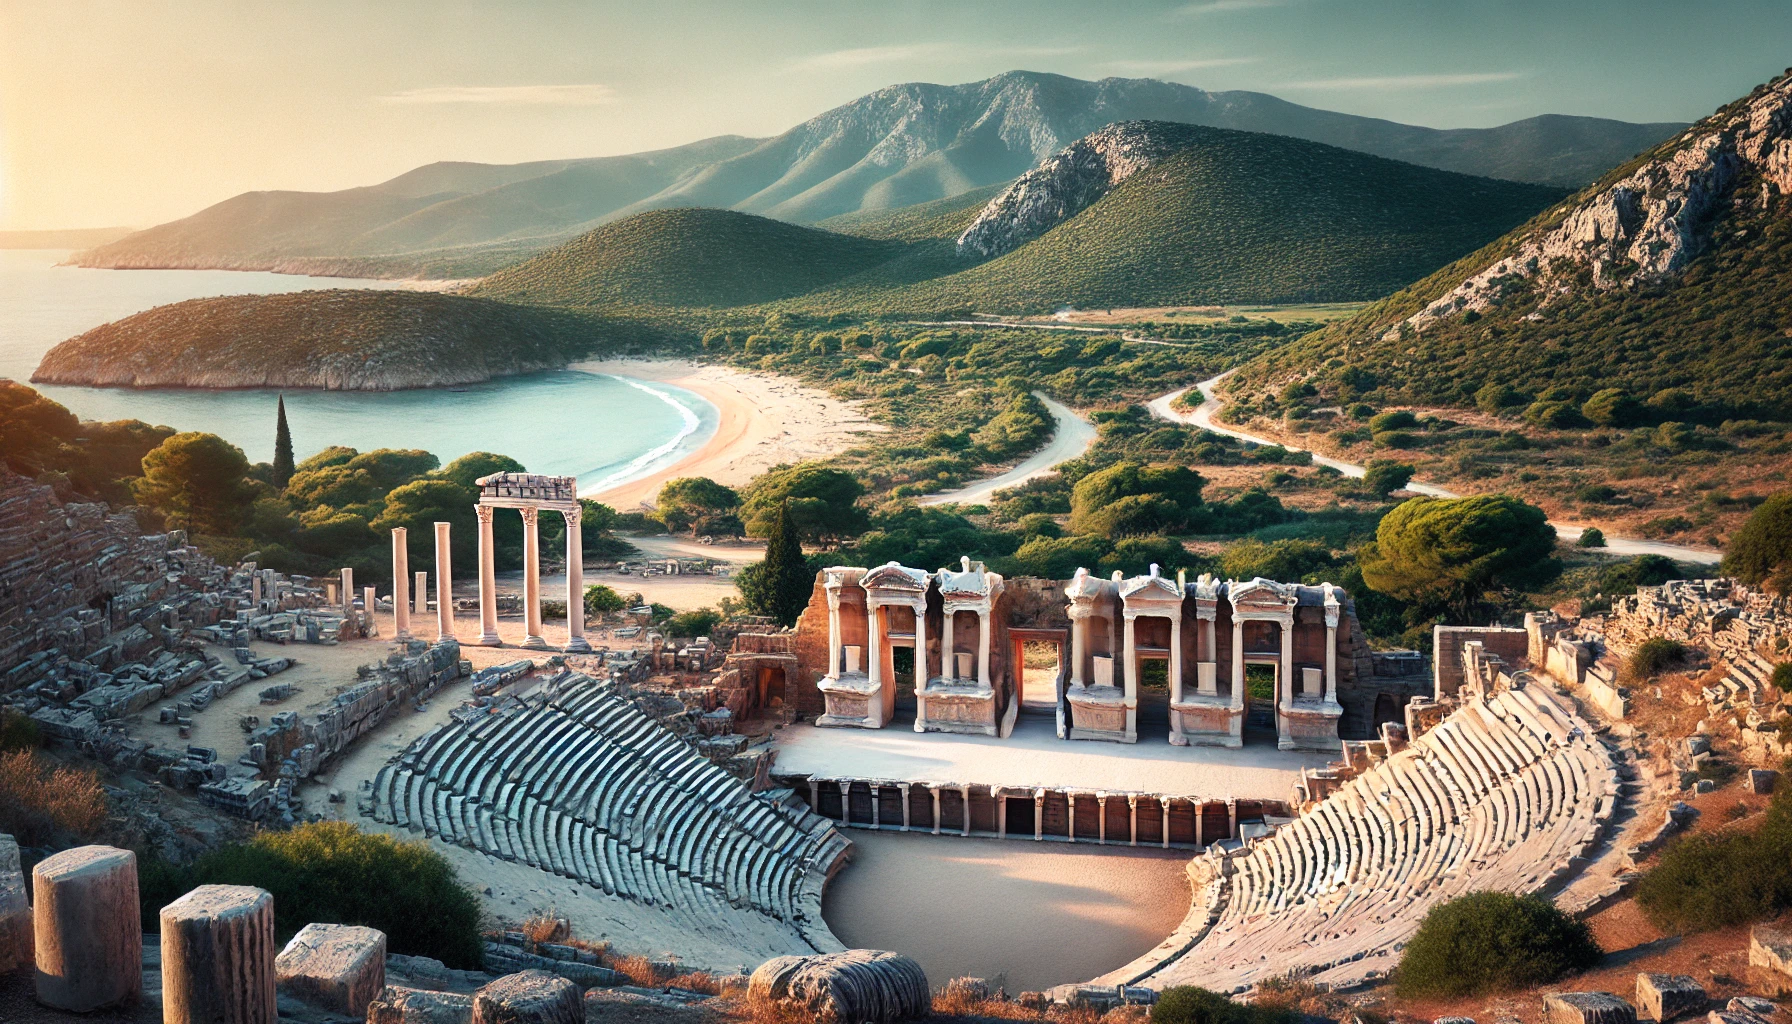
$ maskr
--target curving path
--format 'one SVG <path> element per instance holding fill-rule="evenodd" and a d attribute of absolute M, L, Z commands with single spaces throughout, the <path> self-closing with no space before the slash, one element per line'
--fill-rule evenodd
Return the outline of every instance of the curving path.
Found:
<path fill-rule="evenodd" d="M 1275 440 L 1247 433 L 1216 423 L 1213 417 L 1222 404 L 1215 394 L 1217 386 L 1232 370 L 1192 386 L 1202 395 L 1203 403 L 1192 412 L 1185 413 L 1175 408 L 1173 403 L 1191 388 L 1183 388 L 1152 400 L 1147 406 L 1154 416 L 1168 421 L 1198 426 L 1214 433 L 1258 444 L 1281 444 Z M 1681 561 L 1713 566 L 1721 561 L 1722 553 L 1703 548 L 1607 535 L 1604 551 L 1621 555 L 1658 554 Z M 1365 472 L 1365 467 L 1313 452 L 1313 463 L 1337 469 L 1346 476 L 1361 478 Z M 1456 493 L 1440 487 L 1413 481 L 1405 489 L 1415 494 L 1447 498 L 1460 497 Z M 1584 527 L 1551 520 L 1560 539 L 1572 543 L 1580 537 Z M 1286 445 L 1291 450 L 1303 450 Z"/>
<path fill-rule="evenodd" d="M 931 494 L 920 499 L 921 505 L 936 505 L 952 503 L 979 504 L 989 501 L 997 491 L 1020 484 L 1052 472 L 1059 464 L 1083 455 L 1097 436 L 1094 426 L 1071 409 L 1037 390 L 1034 395 L 1041 400 L 1056 421 L 1056 428 L 1051 439 L 1045 446 L 1011 469 L 1001 474 L 974 482 L 959 489 Z"/>

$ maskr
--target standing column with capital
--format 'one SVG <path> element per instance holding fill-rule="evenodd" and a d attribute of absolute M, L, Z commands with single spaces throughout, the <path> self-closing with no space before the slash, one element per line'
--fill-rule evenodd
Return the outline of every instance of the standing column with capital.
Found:
<path fill-rule="evenodd" d="M 883 686 L 881 628 L 879 617 L 879 605 L 867 594 L 867 619 L 868 625 L 866 651 L 869 695 L 866 714 L 870 727 L 881 728 L 884 724 L 882 690 Z"/>
<path fill-rule="evenodd" d="M 1183 702 L 1181 615 L 1179 611 L 1170 618 L 1171 636 L 1168 666 L 1169 684 L 1172 705 Z M 1175 745 L 1187 745 L 1187 739 L 1183 732 L 1181 712 L 1172 708 L 1170 715 L 1171 724 L 1169 742 Z"/>
<path fill-rule="evenodd" d="M 915 611 L 915 672 L 914 681 L 917 713 L 913 731 L 926 732 L 926 692 L 929 678 L 928 667 L 926 621 L 926 603 L 924 598 Z"/>
<path fill-rule="evenodd" d="M 1279 749 L 1292 749 L 1294 743 L 1289 715 L 1293 706 L 1293 617 L 1291 613 L 1287 620 L 1279 623 L 1281 631 L 1281 649 L 1277 685 L 1280 711 L 1278 715 Z"/>
<path fill-rule="evenodd" d="M 581 510 L 562 510 L 566 528 L 568 642 L 565 648 L 566 653 L 590 653 L 591 647 L 585 636 L 583 590 L 582 514 Z"/>
<path fill-rule="evenodd" d="M 949 683 L 955 682 L 957 678 L 954 629 L 954 621 L 956 613 L 950 606 L 944 606 L 942 620 L 941 654 L 942 666 L 942 678 Z"/>
<path fill-rule="evenodd" d="M 408 563 L 408 529 L 401 527 L 391 529 L 393 588 L 393 601 L 395 624 L 394 638 L 399 641 L 408 641 L 411 637 L 409 626 Z"/>
<path fill-rule="evenodd" d="M 523 647 L 546 650 L 547 646 L 541 634 L 539 520 L 539 508 L 532 506 L 527 506 L 520 509 L 524 525 L 524 593 L 526 632 Z"/>
<path fill-rule="evenodd" d="M 451 522 L 434 522 L 435 548 L 438 641 L 455 637 L 452 591 L 451 540 Z"/>
<path fill-rule="evenodd" d="M 356 593 L 354 583 L 354 571 L 352 567 L 345 567 L 340 570 L 340 590 L 341 606 L 345 617 L 352 617 L 354 610 Z"/>
<path fill-rule="evenodd" d="M 1088 613 L 1080 607 L 1073 605 L 1069 613 L 1071 624 L 1071 642 L 1069 686 L 1074 689 L 1082 689 L 1084 685 L 1084 666 L 1087 645 L 1086 638 Z"/>
<path fill-rule="evenodd" d="M 493 507 L 478 503 L 475 508 L 479 524 L 479 576 L 481 633 L 477 643 L 483 646 L 498 646 L 502 643 L 498 633 L 495 585 L 495 560 L 493 530 Z"/>
<path fill-rule="evenodd" d="M 992 609 L 988 606 L 978 609 L 979 635 L 978 664 L 978 684 L 981 689 L 988 690 L 992 688 L 992 682 L 990 676 L 990 655 L 992 628 L 991 615 Z"/>
<path fill-rule="evenodd" d="M 1232 689 L 1230 705 L 1232 711 L 1244 710 L 1246 693 L 1243 630 L 1243 620 L 1234 612 L 1232 619 Z"/>
<path fill-rule="evenodd" d="M 1331 584 L 1327 583 L 1325 589 L 1324 619 L 1326 626 L 1325 696 L 1326 704 L 1336 704 L 1337 682 L 1337 631 L 1340 623 L 1341 605 L 1336 598 Z"/>

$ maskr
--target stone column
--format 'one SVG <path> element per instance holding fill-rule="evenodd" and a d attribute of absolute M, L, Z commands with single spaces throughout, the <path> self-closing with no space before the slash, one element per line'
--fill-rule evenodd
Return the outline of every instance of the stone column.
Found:
<path fill-rule="evenodd" d="M 941 834 L 941 799 L 940 788 L 936 785 L 929 785 L 932 801 L 933 817 L 932 834 L 937 835 Z"/>
<path fill-rule="evenodd" d="M 915 611 L 915 657 L 914 684 L 916 696 L 916 718 L 913 730 L 919 733 L 926 731 L 926 691 L 929 677 L 928 664 L 926 621 L 926 602 L 924 597 Z"/>
<path fill-rule="evenodd" d="M 377 603 L 376 591 L 373 586 L 365 586 L 363 590 L 363 605 L 366 617 L 368 630 L 366 635 L 370 637 L 377 634 L 377 629 L 375 619 L 376 601 Z"/>
<path fill-rule="evenodd" d="M 1087 643 L 1086 639 L 1087 627 L 1087 613 L 1073 605 L 1070 613 L 1071 625 L 1071 666 L 1069 686 L 1080 690 L 1084 685 L 1084 665 L 1087 655 Z"/>
<path fill-rule="evenodd" d="M 1124 614 L 1123 639 L 1123 658 L 1121 667 L 1123 683 L 1126 695 L 1130 697 L 1134 696 L 1138 669 L 1135 633 L 1135 616 L 1129 612 Z"/>
<path fill-rule="evenodd" d="M 1325 689 L 1324 699 L 1327 704 L 1336 704 L 1337 686 L 1337 633 L 1339 622 L 1339 610 L 1336 605 L 1328 605 L 1325 610 L 1326 632 Z"/>
<path fill-rule="evenodd" d="M 160 911 L 164 1024 L 275 1024 L 277 1015 L 273 897 L 265 890 L 250 886 L 202 885 Z"/>
<path fill-rule="evenodd" d="M 901 794 L 902 806 L 902 818 L 901 831 L 910 831 L 911 823 L 911 816 L 910 795 L 911 783 L 901 782 L 898 787 Z"/>
<path fill-rule="evenodd" d="M 818 796 L 819 798 L 819 782 L 812 776 L 808 782 L 810 807 L 813 813 L 820 814 Z"/>
<path fill-rule="evenodd" d="M 410 640 L 408 545 L 408 529 L 401 527 L 391 529 L 393 592 L 393 603 L 395 623 L 395 639 L 399 641 Z"/>
<path fill-rule="evenodd" d="M 1066 791 L 1066 795 L 1068 806 L 1068 816 L 1067 841 L 1071 843 L 1075 842 L 1076 819 L 1075 814 L 1075 793 Z"/>
<path fill-rule="evenodd" d="M 879 612 L 880 606 L 867 594 L 867 637 L 866 650 L 869 691 L 867 703 L 867 716 L 875 718 L 877 727 L 882 725 L 882 658 L 881 625 Z"/>
<path fill-rule="evenodd" d="M 428 573 L 424 571 L 419 571 L 414 574 L 415 578 L 415 584 L 413 589 L 414 611 L 418 616 L 426 616 L 428 612 Z"/>
<path fill-rule="evenodd" d="M 1106 803 L 1109 795 L 1104 791 L 1097 793 L 1099 819 L 1098 826 L 1098 845 L 1106 845 Z"/>
<path fill-rule="evenodd" d="M 498 633 L 495 585 L 495 549 L 492 523 L 493 507 L 478 503 L 475 508 L 479 524 L 479 576 L 481 633 L 477 643 L 483 646 L 498 646 L 502 643 Z"/>
<path fill-rule="evenodd" d="M 1292 710 L 1295 681 L 1293 675 L 1293 643 L 1292 614 L 1287 621 L 1281 622 L 1281 650 L 1278 677 L 1278 685 L 1281 713 L 1278 717 L 1279 746 L 1282 750 L 1291 748 L 1293 743 L 1287 713 Z"/>
<path fill-rule="evenodd" d="M 1034 794 L 1035 810 L 1035 841 L 1042 841 L 1043 835 L 1043 806 L 1045 795 L 1045 789 L 1037 789 Z"/>
<path fill-rule="evenodd" d="M 129 1006 L 139 1001 L 142 993 L 142 935 L 136 857 L 132 852 L 105 846 L 83 846 L 53 854 L 33 867 L 36 1000 L 50 1008 L 82 1013 L 110 1006 Z"/>
<path fill-rule="evenodd" d="M 1161 830 L 1162 848 L 1168 849 L 1170 845 L 1170 821 L 1169 817 L 1170 803 L 1170 797 L 1162 796 L 1160 800 L 1162 814 L 1161 819 Z"/>
<path fill-rule="evenodd" d="M 868 782 L 871 811 L 871 828 L 876 830 L 881 828 L 881 785 L 876 782 Z"/>
<path fill-rule="evenodd" d="M 1129 831 L 1130 837 L 1129 844 L 1135 848 L 1138 844 L 1137 813 L 1137 794 L 1127 794 L 1130 818 Z"/>
<path fill-rule="evenodd" d="M 941 648 L 942 678 L 949 682 L 956 681 L 956 665 L 954 628 L 955 611 L 949 604 L 943 605 Z"/>
<path fill-rule="evenodd" d="M 1006 799 L 1004 791 L 996 787 L 990 787 L 991 798 L 996 802 L 997 818 L 997 826 L 998 838 L 1006 839 Z"/>
<path fill-rule="evenodd" d="M 251 587 L 251 602 L 259 613 L 261 603 L 263 599 L 263 588 L 261 578 L 259 574 L 252 574 L 250 579 Z"/>
<path fill-rule="evenodd" d="M 840 677 L 843 654 L 843 638 L 840 617 L 840 602 L 841 596 L 838 588 L 830 586 L 825 588 L 828 606 L 829 652 L 825 678 L 835 680 Z"/>
<path fill-rule="evenodd" d="M 1237 821 L 1237 806 L 1235 798 L 1228 798 L 1227 801 L 1229 835 L 1226 838 L 1237 838 L 1238 834 Z"/>
<path fill-rule="evenodd" d="M 1181 612 L 1170 615 L 1171 634 L 1168 667 L 1170 698 L 1173 705 L 1183 700 Z M 1170 731 L 1169 742 L 1174 745 L 1188 745 L 1182 726 L 1182 714 L 1172 706 L 1170 713 Z"/>
<path fill-rule="evenodd" d="M 434 522 L 438 641 L 455 637 L 454 607 L 452 593 L 452 569 L 451 522 Z"/>
<path fill-rule="evenodd" d="M 1193 801 L 1195 843 L 1198 849 L 1205 850 L 1203 835 L 1204 801 Z"/>
<path fill-rule="evenodd" d="M 991 619 L 992 610 L 989 606 L 978 609 L 979 635 L 979 642 L 977 662 L 978 669 L 978 684 L 981 689 L 987 690 L 992 688 L 990 673 L 990 658 L 993 628 Z"/>
<path fill-rule="evenodd" d="M 352 567 L 343 567 L 340 571 L 340 593 L 343 611 L 346 616 L 352 616 L 355 596 L 354 575 Z"/>
<path fill-rule="evenodd" d="M 962 815 L 962 835 L 968 838 L 971 834 L 971 824 L 970 787 L 967 783 L 960 786 L 963 810 Z"/>
<path fill-rule="evenodd" d="M 585 637 L 582 535 L 582 508 L 578 511 L 567 510 L 562 512 L 566 528 L 568 634 L 567 653 L 589 653 L 592 649 Z"/>
<path fill-rule="evenodd" d="M 1239 618 L 1235 611 L 1232 621 L 1232 690 L 1230 704 L 1232 711 L 1244 710 L 1246 697 L 1243 631 L 1243 620 Z"/>
<path fill-rule="evenodd" d="M 841 823 L 843 827 L 850 827 L 850 797 L 851 779 L 845 779 L 838 782 L 841 791 L 842 813 Z"/>
<path fill-rule="evenodd" d="M 531 506 L 520 509 L 524 525 L 524 593 L 526 632 L 523 647 L 545 650 L 547 646 L 541 634 L 539 521 L 539 509 Z"/>

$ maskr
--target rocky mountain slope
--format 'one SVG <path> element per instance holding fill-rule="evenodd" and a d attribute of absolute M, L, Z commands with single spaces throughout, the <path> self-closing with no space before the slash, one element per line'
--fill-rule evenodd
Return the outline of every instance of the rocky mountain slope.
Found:
<path fill-rule="evenodd" d="M 1077 139 L 1118 121 L 1149 119 L 1280 134 L 1437 168 L 1531 182 L 1580 185 L 1681 127 L 1551 115 L 1487 129 L 1439 130 L 1303 107 L 1259 92 L 1215 92 L 1147 79 L 1082 80 L 1018 70 L 964 85 L 903 84 L 876 91 L 763 141 L 727 136 L 655 153 L 515 165 L 433 164 L 379 185 L 330 193 L 255 192 L 79 255 L 81 265 L 112 267 L 213 267 L 392 276 L 475 276 L 514 262 L 599 225 L 650 209 L 696 206 L 728 208 L 804 224 L 855 212 L 893 209 L 950 197 L 1014 179 Z"/>
<path fill-rule="evenodd" d="M 245 388 L 316 388 L 377 391 L 481 382 L 498 376 L 556 368 L 593 351 L 623 351 L 657 342 L 658 336 L 635 325 L 574 312 L 513 305 L 460 296 L 400 291 L 327 290 L 270 295 L 245 295 L 191 300 L 159 307 L 101 326 L 55 346 L 44 358 L 31 379 L 35 382 L 95 386 Z"/>
<path fill-rule="evenodd" d="M 1635 401 L 1659 404 L 1659 418 L 1792 417 L 1792 174 L 1792 75 L 1762 86 L 1475 254 L 1239 373 L 1233 386 L 1240 394 L 1267 387 L 1340 356 L 1406 400 L 1466 404 L 1485 385 L 1513 388 L 1512 402 L 1553 393 L 1559 401 L 1580 402 L 1596 391 L 1615 387 Z"/>
<path fill-rule="evenodd" d="M 970 307 L 983 312 L 1041 311 L 1066 303 L 1083 306 L 1360 300 L 1381 296 L 1498 236 L 1563 195 L 1560 189 L 1454 174 L 1282 136 L 1159 122 L 1126 122 L 1078 141 L 982 207 L 948 199 L 879 215 L 853 214 L 828 221 L 861 238 L 718 209 L 657 211 L 625 219 L 477 283 L 472 293 L 503 300 L 614 308 L 642 305 L 715 308 L 779 302 L 808 311 L 919 314 Z"/>

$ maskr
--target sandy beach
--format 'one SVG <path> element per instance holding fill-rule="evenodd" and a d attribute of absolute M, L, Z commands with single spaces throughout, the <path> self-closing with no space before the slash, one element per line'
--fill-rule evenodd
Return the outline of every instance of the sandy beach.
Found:
<path fill-rule="evenodd" d="M 857 408 L 822 391 L 779 377 L 675 359 L 586 360 L 571 365 L 572 369 L 668 383 L 699 394 L 718 408 L 720 418 L 715 433 L 697 450 L 674 463 L 647 476 L 583 496 L 600 500 L 622 511 L 632 511 L 653 500 L 664 482 L 681 477 L 703 476 L 736 488 L 775 465 L 824 458 L 857 444 L 862 434 L 888 429 L 866 418 Z"/>

